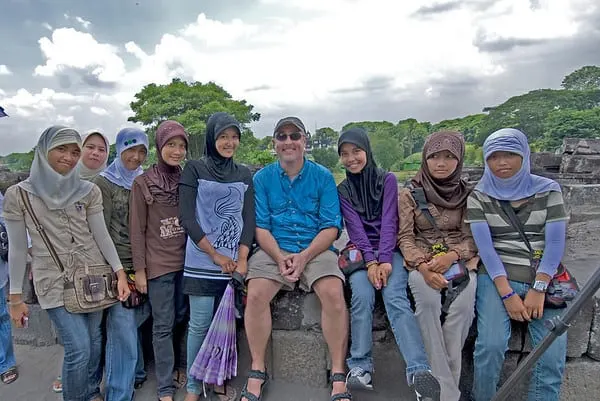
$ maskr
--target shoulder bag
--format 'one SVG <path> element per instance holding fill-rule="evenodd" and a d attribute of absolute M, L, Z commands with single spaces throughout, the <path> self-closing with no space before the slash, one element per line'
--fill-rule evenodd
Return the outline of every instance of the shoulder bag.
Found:
<path fill-rule="evenodd" d="M 71 313 L 89 313 L 105 309 L 117 303 L 118 301 L 117 278 L 110 265 L 90 265 L 86 262 L 82 265 L 75 265 L 72 271 L 66 272 L 62 263 L 54 247 L 50 241 L 43 227 L 40 223 L 33 209 L 27 193 L 21 188 L 19 188 L 20 195 L 24 204 L 53 260 L 62 274 L 64 281 L 63 297 L 65 309 Z"/>

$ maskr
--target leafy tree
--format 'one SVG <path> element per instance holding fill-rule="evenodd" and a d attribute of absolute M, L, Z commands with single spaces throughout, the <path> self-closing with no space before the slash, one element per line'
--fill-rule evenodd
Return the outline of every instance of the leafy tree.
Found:
<path fill-rule="evenodd" d="M 540 89 L 518 96 L 512 97 L 500 105 L 493 108 L 482 122 L 477 139 L 478 144 L 482 144 L 486 137 L 498 129 L 510 127 L 522 130 L 528 137 L 530 143 L 542 139 L 544 132 L 545 119 L 553 112 L 560 110 L 586 110 L 597 106 L 600 102 L 600 90 L 588 91 L 562 90 Z"/>
<path fill-rule="evenodd" d="M 471 143 L 467 143 L 465 147 L 465 153 L 464 164 L 468 166 L 482 166 L 484 162 L 483 159 L 483 149 L 475 144 Z"/>
<path fill-rule="evenodd" d="M 444 130 L 457 131 L 463 134 L 466 142 L 474 142 L 479 135 L 482 123 L 486 117 L 486 114 L 475 114 L 473 115 L 469 115 L 465 117 L 454 119 L 441 121 L 435 124 L 431 128 L 431 132 L 435 132 Z"/>
<path fill-rule="evenodd" d="M 378 165 L 385 170 L 390 170 L 393 165 L 402 159 L 403 151 L 402 147 L 397 141 L 390 137 L 384 132 L 378 132 L 370 135 L 370 138 L 373 155 Z"/>
<path fill-rule="evenodd" d="M 429 134 L 431 127 L 431 123 L 427 122 L 420 122 L 413 118 L 398 121 L 396 135 L 403 146 L 404 152 L 404 156 L 407 156 L 415 152 L 422 150 L 425 138 Z"/>
<path fill-rule="evenodd" d="M 596 138 L 600 136 L 600 107 L 596 107 L 591 109 L 578 111 L 576 110 L 561 110 L 551 113 L 545 121 L 545 130 L 543 144 L 545 149 L 555 149 L 562 145 L 563 139 L 567 137 L 582 138 Z"/>
<path fill-rule="evenodd" d="M 335 168 L 338 162 L 338 154 L 334 149 L 330 148 L 318 148 L 311 151 L 312 155 L 315 162 L 320 164 L 326 167 L 331 170 Z"/>
<path fill-rule="evenodd" d="M 561 85 L 564 89 L 571 90 L 577 90 L 581 91 L 590 90 L 596 90 L 600 89 L 600 66 L 585 66 L 571 73 L 564 78 Z"/>
<path fill-rule="evenodd" d="M 255 138 L 250 130 L 246 129 L 242 134 L 240 145 L 235 155 L 235 160 L 241 163 L 252 165 L 265 165 L 275 161 L 275 156 L 266 148 L 262 148 L 262 145 L 266 142 L 264 137 L 261 139 Z"/>
<path fill-rule="evenodd" d="M 188 83 L 179 79 L 174 79 L 167 85 L 148 84 L 139 92 L 135 96 L 135 100 L 130 105 L 134 114 L 128 121 L 138 122 L 147 127 L 152 143 L 157 125 L 164 120 L 172 119 L 181 123 L 190 134 L 189 158 L 199 158 L 203 152 L 205 124 L 209 116 L 215 112 L 224 111 L 234 115 L 243 126 L 259 119 L 261 114 L 253 112 L 253 107 L 244 100 L 234 100 L 231 95 L 220 86 L 212 82 L 205 83 L 197 82 Z"/>
<path fill-rule="evenodd" d="M 338 139 L 339 135 L 336 131 L 329 127 L 324 127 L 316 130 L 313 140 L 318 140 L 320 144 L 326 147 L 336 144 Z"/>
<path fill-rule="evenodd" d="M 0 162 L 8 167 L 12 171 L 16 172 L 25 171 L 29 171 L 34 157 L 35 148 L 30 151 L 26 153 L 12 153 L 4 157 L 0 158 Z"/>

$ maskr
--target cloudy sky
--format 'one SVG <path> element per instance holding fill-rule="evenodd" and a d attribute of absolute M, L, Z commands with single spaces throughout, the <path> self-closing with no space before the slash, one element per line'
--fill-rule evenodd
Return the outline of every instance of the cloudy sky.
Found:
<path fill-rule="evenodd" d="M 148 83 L 166 84 L 173 78 L 217 82 L 238 99 L 247 99 L 263 117 L 252 127 L 258 137 L 269 134 L 275 121 L 286 114 L 298 114 L 310 128 L 328 126 L 339 129 L 345 122 L 363 120 L 395 121 L 411 117 L 432 122 L 479 112 L 483 107 L 499 104 L 511 96 L 539 88 L 558 88 L 564 75 L 584 65 L 600 65 L 600 7 L 597 0 L 282 0 L 106 0 L 102 1 L 60 0 L 2 0 L 0 19 L 0 104 L 11 117 L 0 119 L 0 155 L 31 150 L 44 127 L 57 123 L 73 126 L 82 131 L 99 127 L 113 139 L 118 129 L 127 125 L 133 95 Z"/>

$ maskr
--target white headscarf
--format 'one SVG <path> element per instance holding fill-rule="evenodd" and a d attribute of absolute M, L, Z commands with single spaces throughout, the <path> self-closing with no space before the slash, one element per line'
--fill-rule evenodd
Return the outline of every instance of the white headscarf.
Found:
<path fill-rule="evenodd" d="M 85 166 L 83 162 L 83 157 L 79 160 L 78 167 L 81 178 L 85 180 L 91 181 L 99 174 L 106 169 L 109 156 L 110 148 L 109 142 L 108 138 L 97 130 L 92 130 L 85 133 L 82 137 L 82 149 L 85 145 L 87 139 L 94 135 L 99 135 L 104 140 L 106 147 L 106 157 L 104 161 L 101 166 L 96 169 L 91 169 Z"/>
<path fill-rule="evenodd" d="M 76 130 L 62 126 L 52 126 L 44 131 L 40 137 L 35 152 L 30 172 L 29 178 L 17 184 L 27 191 L 41 198 L 50 210 L 63 209 L 86 196 L 91 190 L 94 184 L 80 179 L 78 169 L 74 168 L 65 175 L 61 175 L 52 168 L 48 162 L 48 152 L 57 146 L 74 143 L 81 147 L 81 137 Z"/>

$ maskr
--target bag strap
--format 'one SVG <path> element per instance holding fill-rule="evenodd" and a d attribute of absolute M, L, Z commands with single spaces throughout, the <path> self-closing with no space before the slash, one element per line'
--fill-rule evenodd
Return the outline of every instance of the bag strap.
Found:
<path fill-rule="evenodd" d="M 61 273 L 64 273 L 64 269 L 63 265 L 47 235 L 44 228 L 39 221 L 34 211 L 30 201 L 29 196 L 20 186 L 18 189 L 25 208 L 29 214 L 34 224 L 49 252 L 52 258 L 59 269 Z"/>
<path fill-rule="evenodd" d="M 512 206 L 509 201 L 500 200 L 499 202 L 502 209 L 505 213 L 509 219 L 514 229 L 516 229 L 532 255 L 533 255 L 533 249 L 529 240 L 524 232 L 524 228 L 521 222 L 518 218 Z"/>
<path fill-rule="evenodd" d="M 423 214 L 441 238 L 444 239 L 444 235 L 437 225 L 435 219 L 428 208 L 428 204 L 424 190 L 422 187 L 412 187 L 411 185 L 410 189 L 413 197 L 417 205 L 417 207 Z"/>

